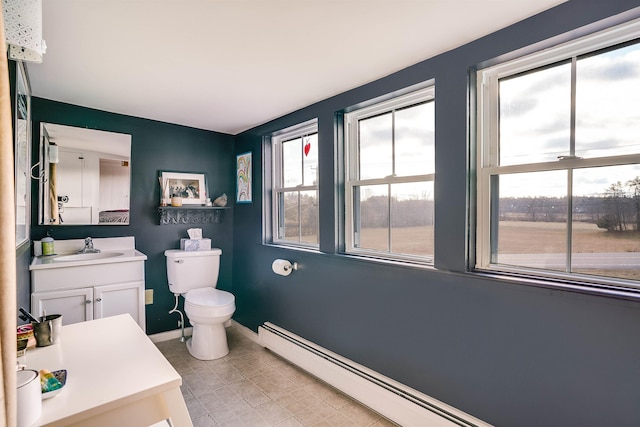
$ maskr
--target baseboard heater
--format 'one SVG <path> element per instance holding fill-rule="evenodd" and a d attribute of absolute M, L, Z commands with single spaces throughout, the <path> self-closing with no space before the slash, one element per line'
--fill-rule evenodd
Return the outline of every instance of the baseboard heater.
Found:
<path fill-rule="evenodd" d="M 267 322 L 258 328 L 258 334 L 262 345 L 270 350 L 380 414 L 386 418 L 402 426 L 439 427 L 463 426 L 468 427 L 489 427 L 490 425 L 448 405 L 334 353 L 271 323 Z"/>

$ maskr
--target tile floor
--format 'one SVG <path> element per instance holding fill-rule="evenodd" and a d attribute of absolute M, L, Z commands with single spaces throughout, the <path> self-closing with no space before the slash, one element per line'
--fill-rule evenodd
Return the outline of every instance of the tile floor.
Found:
<path fill-rule="evenodd" d="M 182 392 L 195 427 L 224 426 L 248 426 L 252 427 L 271 426 L 300 426 L 327 427 L 356 426 L 392 427 L 396 425 L 259 345 L 239 332 L 233 325 L 227 331 L 230 353 L 223 358 L 211 361 L 200 361 L 189 355 L 184 344 L 176 339 L 155 344 L 183 378 Z"/>

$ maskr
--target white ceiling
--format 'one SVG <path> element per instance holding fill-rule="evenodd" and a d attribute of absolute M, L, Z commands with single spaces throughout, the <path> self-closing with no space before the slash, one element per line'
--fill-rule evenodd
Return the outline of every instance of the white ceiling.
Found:
<path fill-rule="evenodd" d="M 44 0 L 43 5 L 44 38 L 48 47 L 42 64 L 28 64 L 33 96 L 134 116 L 227 133 L 235 134 L 313 103 L 367 83 L 493 32 L 565 1 L 560 0 L 76 0 Z"/>

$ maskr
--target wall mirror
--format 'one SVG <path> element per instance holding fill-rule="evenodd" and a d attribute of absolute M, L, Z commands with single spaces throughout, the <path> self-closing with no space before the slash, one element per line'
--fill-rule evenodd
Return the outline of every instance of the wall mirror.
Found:
<path fill-rule="evenodd" d="M 39 225 L 129 225 L 130 189 L 130 167 L 131 135 L 46 123 L 41 123 L 39 152 L 40 168 Z"/>

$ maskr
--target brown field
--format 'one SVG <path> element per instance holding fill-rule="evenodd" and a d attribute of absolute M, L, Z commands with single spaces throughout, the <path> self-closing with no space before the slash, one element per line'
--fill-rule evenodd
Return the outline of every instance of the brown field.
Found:
<path fill-rule="evenodd" d="M 500 221 L 499 246 L 501 253 L 539 253 L 548 252 L 561 253 L 566 251 L 566 227 L 565 223 L 546 222 Z M 640 233 L 634 232 L 609 232 L 598 228 L 595 224 L 576 222 L 573 228 L 572 248 L 574 253 L 611 252 L 640 252 Z"/>
<path fill-rule="evenodd" d="M 501 253 L 562 253 L 566 251 L 566 225 L 561 223 L 510 221 L 501 221 L 500 226 L 499 247 Z M 640 233 L 634 231 L 620 232 L 610 232 L 598 228 L 595 224 L 576 222 L 573 227 L 572 246 L 573 253 L 607 253 L 640 252 Z M 640 269 L 585 269 L 576 269 L 572 272 L 601 276 L 614 277 L 633 280 L 640 280 Z"/>
<path fill-rule="evenodd" d="M 393 228 L 391 237 L 392 251 L 398 253 L 417 255 L 428 255 L 432 256 L 434 251 L 433 246 L 433 226 L 426 226 L 422 227 L 413 227 Z M 388 230 L 385 228 L 366 228 L 361 231 L 360 246 L 363 248 L 387 251 Z"/>
<path fill-rule="evenodd" d="M 539 253 L 548 252 L 561 253 L 566 250 L 566 225 L 562 223 L 515 221 L 501 221 L 499 235 L 499 247 L 501 253 Z M 572 245 L 574 252 L 580 253 L 603 252 L 640 252 L 640 232 L 608 232 L 592 224 L 579 222 L 574 224 Z M 433 254 L 433 227 L 405 227 L 392 230 L 392 245 L 395 252 L 415 254 Z M 361 244 L 363 248 L 386 250 L 387 240 L 387 228 L 367 228 L 362 231 Z"/>
<path fill-rule="evenodd" d="M 562 223 L 516 221 L 501 221 L 500 225 L 499 240 L 499 252 L 505 254 L 562 253 L 566 251 L 566 225 Z M 594 224 L 575 222 L 573 232 L 572 247 L 574 253 L 593 253 L 640 252 L 640 232 L 609 232 L 598 228 Z M 432 256 L 434 252 L 433 245 L 433 227 L 409 227 L 394 229 L 392 233 L 392 251 L 397 253 Z M 361 240 L 361 247 L 386 251 L 387 247 L 387 229 L 377 228 L 369 228 L 362 231 Z M 640 269 L 622 270 L 606 270 L 586 269 L 580 272 L 587 274 L 622 278 L 636 280 L 640 280 Z"/>

